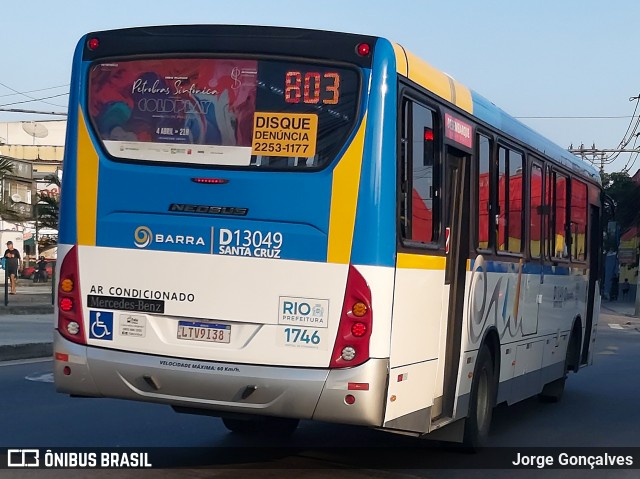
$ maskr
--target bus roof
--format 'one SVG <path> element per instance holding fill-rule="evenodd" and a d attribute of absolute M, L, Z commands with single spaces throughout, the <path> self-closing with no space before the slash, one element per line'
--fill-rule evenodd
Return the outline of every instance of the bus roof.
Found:
<path fill-rule="evenodd" d="M 397 72 L 429 90 L 438 96 L 466 111 L 487 124 L 528 145 L 572 171 L 591 178 L 600 183 L 601 181 L 598 171 L 590 164 L 582 160 L 565 149 L 547 139 L 529 127 L 510 115 L 482 96 L 458 82 L 446 74 L 433 67 L 398 44 L 393 44 L 396 58 Z"/>

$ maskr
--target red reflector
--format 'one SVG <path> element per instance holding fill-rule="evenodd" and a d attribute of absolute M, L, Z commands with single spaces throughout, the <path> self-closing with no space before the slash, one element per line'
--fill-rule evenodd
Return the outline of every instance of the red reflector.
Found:
<path fill-rule="evenodd" d="M 361 364 L 369 359 L 369 343 L 372 327 L 372 311 L 371 306 L 372 300 L 371 291 L 366 281 L 360 272 L 353 266 L 349 265 L 343 305 L 338 328 L 338 333 L 334 345 L 331 360 L 329 364 L 329 368 L 353 367 Z M 356 317 L 351 309 L 358 303 L 362 303 L 363 307 L 359 307 L 362 317 Z M 363 331 L 364 325 L 364 333 L 360 336 L 355 336 Z M 362 323 L 362 327 L 356 323 Z"/>
<path fill-rule="evenodd" d="M 62 298 L 60 302 L 60 306 L 59 306 L 61 310 L 66 312 L 71 311 L 73 307 L 73 303 L 72 299 L 68 298 Z"/>
<path fill-rule="evenodd" d="M 64 257 L 61 264 L 58 277 L 63 280 L 58 286 L 58 306 L 57 331 L 67 340 L 79 344 L 86 344 L 86 338 L 83 326 L 83 316 L 81 307 L 76 309 L 75 304 L 82 306 L 82 300 L 80 294 L 80 289 L 77 246 L 73 246 Z"/>
<path fill-rule="evenodd" d="M 55 352 L 55 360 L 66 362 L 68 362 L 69 358 L 69 355 L 67 354 Z"/>
<path fill-rule="evenodd" d="M 368 391 L 369 389 L 369 383 L 348 383 L 348 390 L 363 390 Z"/>
<path fill-rule="evenodd" d="M 355 403 L 356 399 L 354 396 L 350 394 L 345 396 L 345 403 L 349 405 L 351 405 Z"/>
<path fill-rule="evenodd" d="M 89 40 L 87 44 L 89 49 L 93 51 L 97 49 L 99 46 L 99 41 L 98 39 L 94 37 Z"/>
<path fill-rule="evenodd" d="M 192 181 L 199 184 L 225 184 L 229 182 L 229 180 L 228 179 L 216 178 L 191 178 L 191 182 Z"/>
<path fill-rule="evenodd" d="M 371 50 L 371 48 L 369 44 L 365 43 L 362 43 L 357 46 L 357 51 L 358 55 L 365 57 L 369 55 Z"/>
<path fill-rule="evenodd" d="M 357 337 L 361 337 L 365 335 L 367 330 L 367 328 L 366 324 L 361 322 L 357 322 L 352 325 L 351 330 L 353 336 Z"/>
<path fill-rule="evenodd" d="M 69 375 L 71 374 L 71 370 L 69 366 L 65 366 L 63 369 L 63 371 L 64 375 L 70 376 Z"/>

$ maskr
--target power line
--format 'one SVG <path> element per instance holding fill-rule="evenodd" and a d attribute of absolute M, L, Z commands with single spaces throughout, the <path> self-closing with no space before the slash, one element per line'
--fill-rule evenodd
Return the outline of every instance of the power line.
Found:
<path fill-rule="evenodd" d="M 69 93 L 64 93 L 62 94 L 54 95 L 46 97 L 35 99 L 27 100 L 16 102 L 9 103 L 0 105 L 0 107 L 12 106 L 13 105 L 28 103 L 33 102 L 40 102 L 43 100 L 69 95 Z M 59 105 L 54 105 L 57 106 L 61 106 Z M 48 102 L 43 102 L 46 103 Z"/>
<path fill-rule="evenodd" d="M 2 83 L 0 83 L 3 86 L 13 91 L 18 94 L 30 99 L 30 101 L 36 101 L 51 105 L 57 107 L 66 108 L 65 106 L 56 104 L 49 102 L 43 100 L 68 95 L 69 92 L 56 95 L 40 98 L 36 98 L 32 96 L 25 94 L 27 93 L 20 92 Z M 0 106 L 9 106 L 15 104 L 26 103 L 29 101 L 24 101 L 22 102 L 15 102 L 7 104 L 1 105 Z"/>
<path fill-rule="evenodd" d="M 617 119 L 636 118 L 640 118 L 640 115 L 622 115 L 618 116 L 517 116 L 513 118 L 520 119 L 565 119 L 569 120 L 578 119 L 587 119 L 591 120 L 608 119 Z"/>
<path fill-rule="evenodd" d="M 633 125 L 633 119 L 630 121 L 626 131 L 617 148 L 623 151 L 616 153 L 607 159 L 607 163 L 611 163 L 619 157 L 620 153 L 624 151 L 627 147 L 633 138 L 637 138 L 638 127 L 640 126 L 640 117 Z M 636 102 L 633 113 L 634 118 L 640 104 L 640 95 L 635 97 L 629 97 L 629 102 L 634 101 Z"/>
<path fill-rule="evenodd" d="M 596 148 L 595 144 L 590 148 L 585 148 L 583 144 L 578 148 L 569 147 L 569 151 L 580 156 L 585 160 L 589 161 L 594 165 L 599 164 L 601 171 L 604 171 L 604 166 L 612 163 L 624 153 L 629 153 L 625 166 L 621 169 L 628 172 L 635 164 L 640 153 L 640 149 L 637 147 L 638 139 L 640 135 L 640 115 L 637 114 L 640 106 L 640 95 L 628 98 L 630 102 L 636 101 L 632 116 L 625 116 L 631 119 L 624 134 L 617 147 L 613 149 L 606 149 Z M 633 140 L 633 147 L 629 147 Z"/>
<path fill-rule="evenodd" d="M 51 90 L 70 86 L 70 84 L 60 85 L 51 87 L 43 88 L 21 92 L 15 90 L 1 83 L 0 84 L 2 85 L 6 88 L 7 88 L 15 92 L 16 93 L 4 94 L 0 95 L 0 98 L 10 96 L 15 96 L 16 94 L 20 94 L 24 95 L 24 94 L 37 92 Z"/>
<path fill-rule="evenodd" d="M 5 112 L 17 113 L 40 114 L 48 115 L 67 116 L 67 113 L 61 112 L 55 112 L 39 111 L 35 110 L 15 109 L 10 109 L 0 108 L 0 111 Z"/>
<path fill-rule="evenodd" d="M 625 171 L 629 172 L 633 166 L 634 166 L 639 154 L 637 150 L 636 145 L 638 141 L 638 135 L 636 135 L 634 140 L 633 149 L 636 150 L 635 152 L 630 155 L 628 160 L 626 164 L 622 169 L 623 173 Z"/>

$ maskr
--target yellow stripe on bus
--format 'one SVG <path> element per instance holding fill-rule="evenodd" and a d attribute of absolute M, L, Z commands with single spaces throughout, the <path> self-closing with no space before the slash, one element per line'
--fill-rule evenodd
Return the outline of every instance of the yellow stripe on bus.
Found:
<path fill-rule="evenodd" d="M 80 109 L 78 124 L 77 167 L 77 184 L 76 189 L 77 193 L 76 202 L 78 244 L 92 246 L 96 244 L 97 189 L 98 173 L 98 156 L 90 137 L 82 111 Z"/>
<path fill-rule="evenodd" d="M 365 115 L 359 128 L 351 144 L 336 167 L 333 173 L 329 226 L 327 262 L 332 263 L 349 264 L 352 247 L 358 194 L 363 154 L 364 138 L 367 116 Z"/>
<path fill-rule="evenodd" d="M 396 69 L 397 73 L 406 77 L 408 76 L 408 68 L 407 61 L 404 48 L 400 45 L 396 43 L 393 43 L 393 47 L 396 59 Z"/>
<path fill-rule="evenodd" d="M 473 113 L 473 102 L 471 92 L 468 88 L 456 80 L 451 77 L 456 93 L 456 99 L 455 104 L 460 108 L 469 113 Z"/>
<path fill-rule="evenodd" d="M 405 49 L 401 45 L 394 44 L 394 50 L 396 58 L 396 67 L 397 73 L 405 76 L 444 99 L 454 104 L 468 113 L 473 113 L 473 104 L 471 92 L 467 87 L 447 75 Z"/>
<path fill-rule="evenodd" d="M 442 256 L 432 256 L 404 253 L 398 253 L 397 258 L 397 268 L 419 269 L 440 270 L 445 270 L 446 258 Z"/>
<path fill-rule="evenodd" d="M 446 266 L 446 257 L 440 256 L 431 256 L 403 253 L 398 253 L 397 258 L 397 268 L 413 269 L 444 270 Z M 466 265 L 466 270 L 470 271 L 470 260 L 467 258 Z"/>

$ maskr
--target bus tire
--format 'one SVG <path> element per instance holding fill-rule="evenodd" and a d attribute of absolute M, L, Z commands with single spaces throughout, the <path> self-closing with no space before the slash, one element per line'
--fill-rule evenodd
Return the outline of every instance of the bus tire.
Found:
<path fill-rule="evenodd" d="M 223 418 L 222 419 L 224 426 L 231 432 L 246 435 L 255 435 L 277 437 L 287 437 L 294 433 L 299 423 L 299 419 L 286 418 L 264 417 L 259 417 L 242 419 L 234 418 Z"/>
<path fill-rule="evenodd" d="M 543 388 L 542 392 L 539 393 L 538 398 L 543 402 L 547 402 L 552 403 L 559 402 L 563 394 L 567 377 L 565 372 L 565 374 L 563 377 L 546 384 Z"/>
<path fill-rule="evenodd" d="M 576 360 L 579 354 L 580 341 L 579 336 L 574 327 L 574 330 L 570 336 L 564 363 L 564 371 L 562 377 L 559 378 L 545 385 L 538 397 L 542 402 L 554 403 L 559 402 L 563 395 L 569 370 L 577 371 L 579 361 Z"/>
<path fill-rule="evenodd" d="M 473 449 L 484 446 L 487 442 L 496 395 L 496 373 L 494 369 L 493 359 L 488 346 L 484 343 L 479 351 L 474 369 L 472 387 L 471 385 L 469 411 L 465 423 L 463 442 L 464 446 Z"/>

